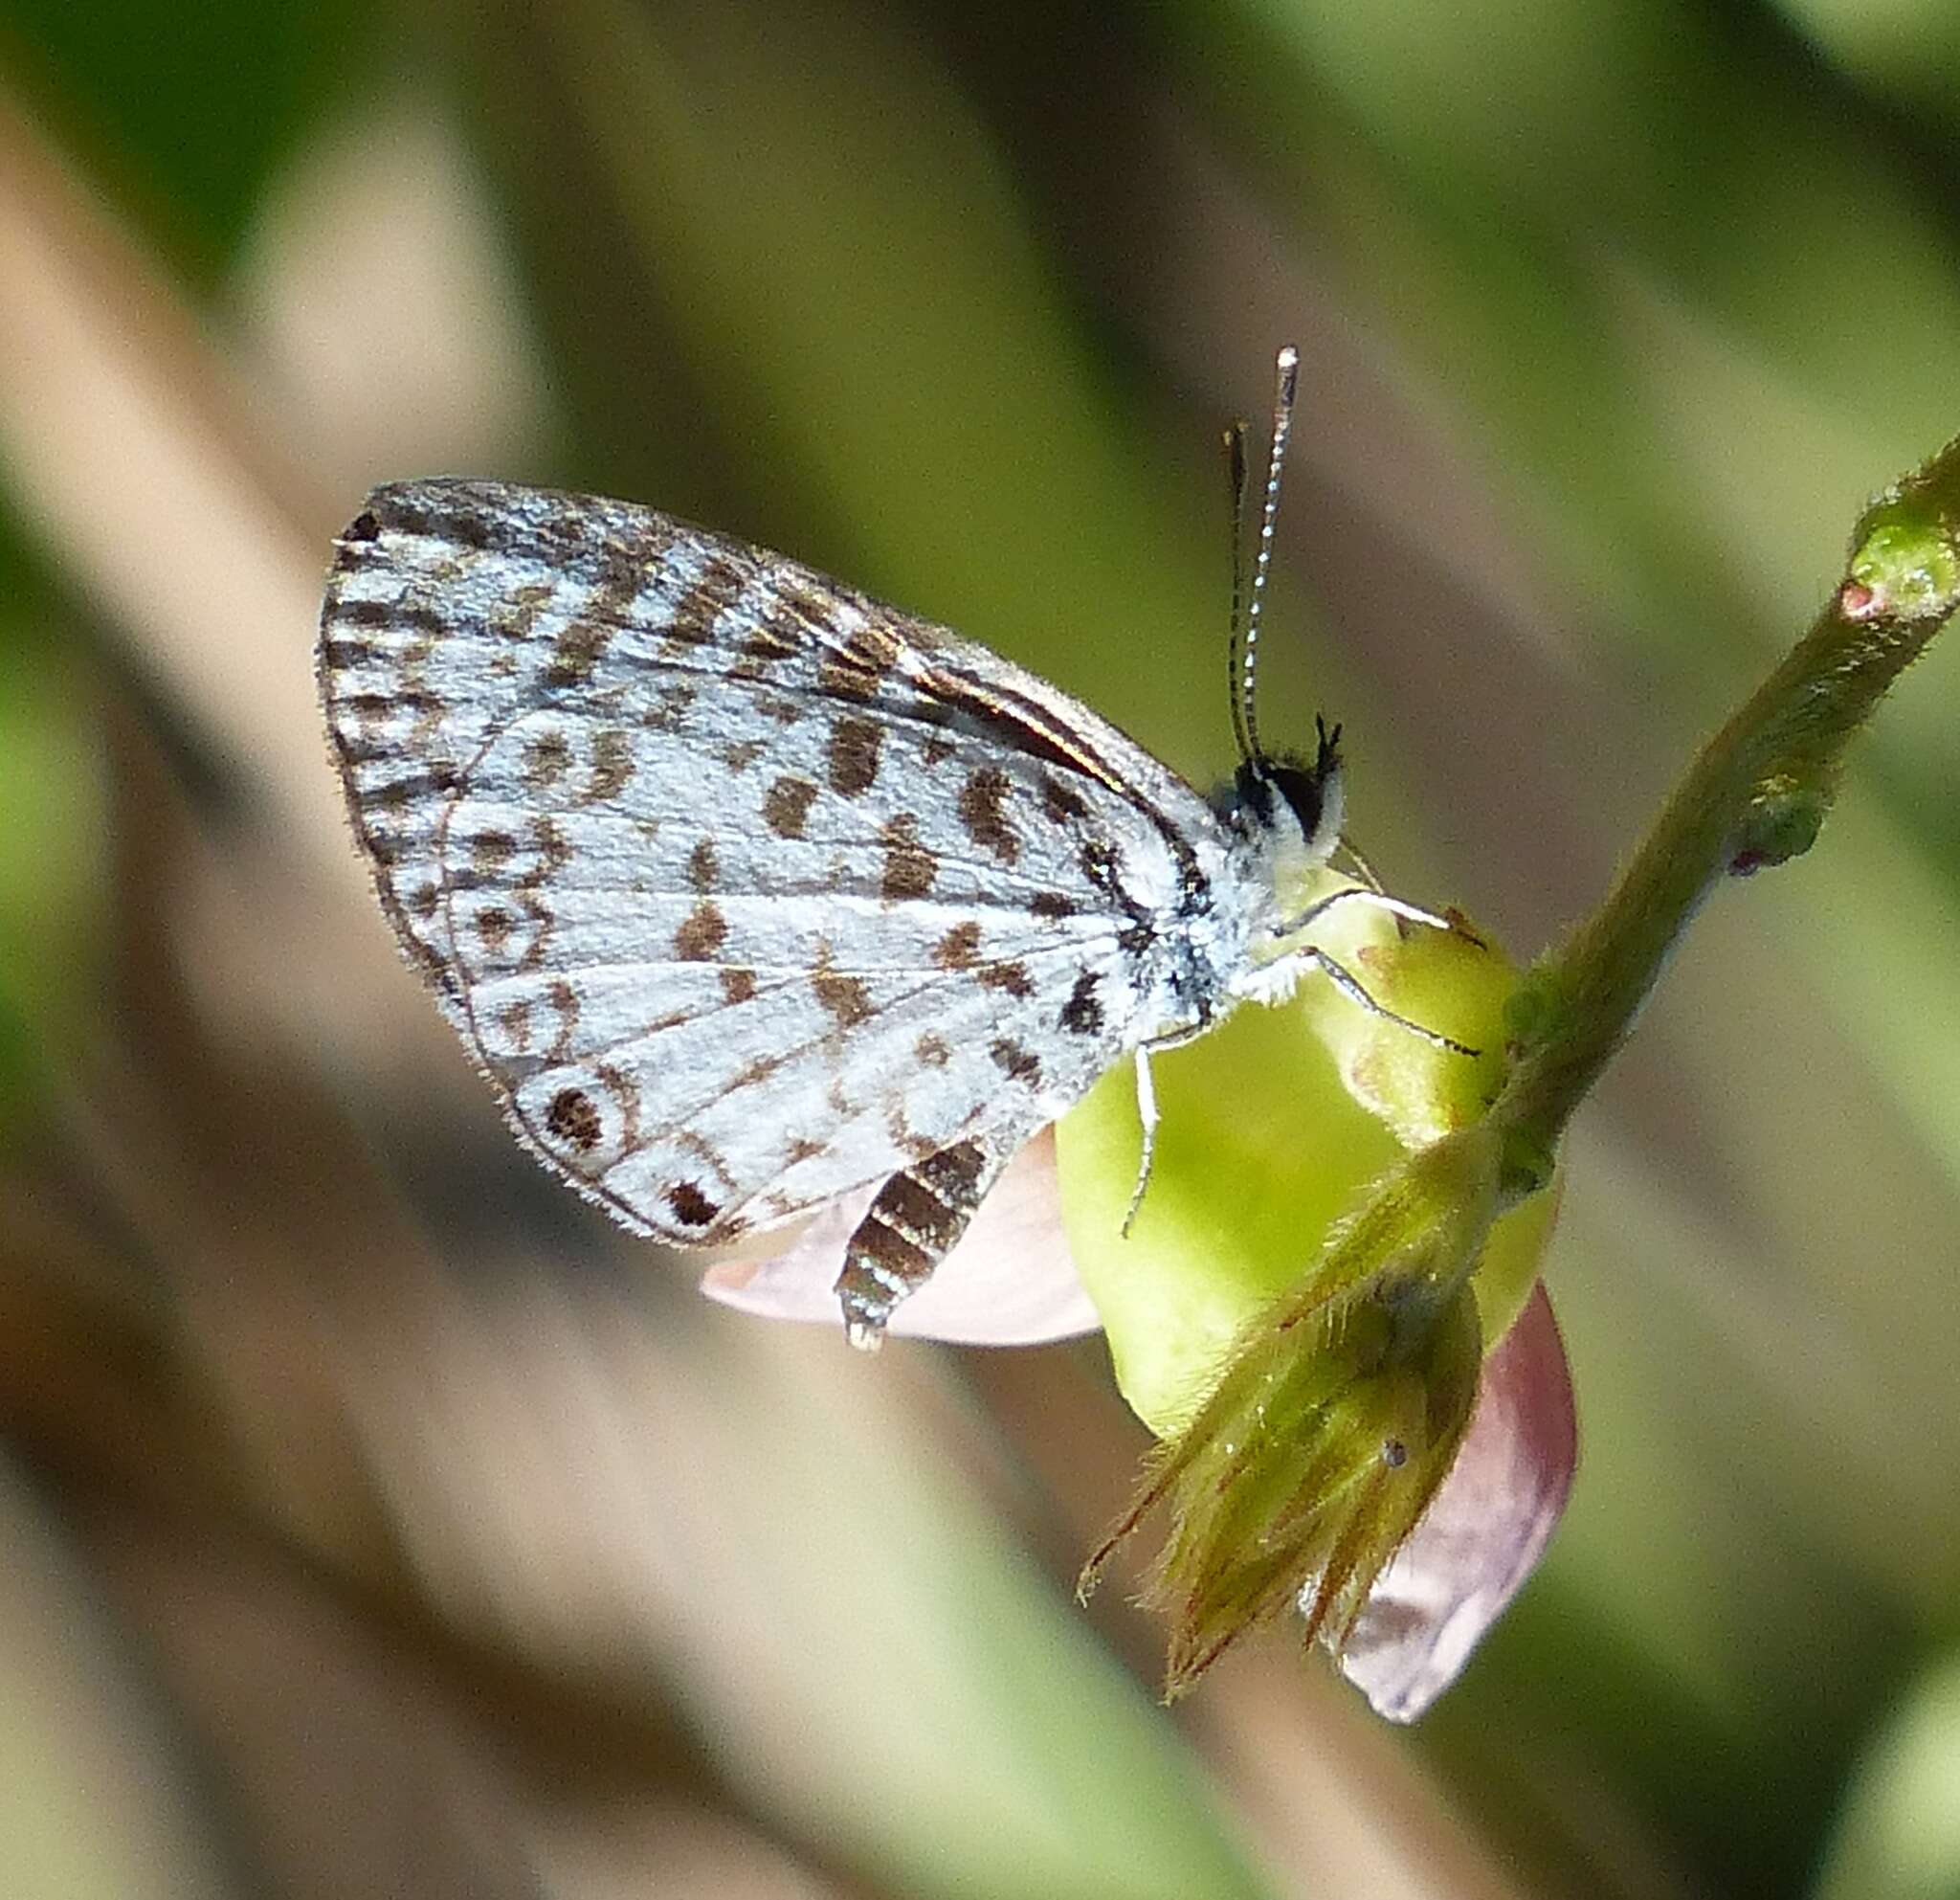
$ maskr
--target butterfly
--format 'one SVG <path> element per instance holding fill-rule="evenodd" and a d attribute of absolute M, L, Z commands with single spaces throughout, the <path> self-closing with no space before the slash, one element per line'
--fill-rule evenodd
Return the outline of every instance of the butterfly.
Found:
<path fill-rule="evenodd" d="M 318 668 L 326 724 L 355 832 L 400 943 L 493 1085 L 517 1137 L 551 1170 L 635 1232 L 681 1247 L 720 1246 L 878 1183 L 843 1250 L 835 1287 L 853 1342 L 875 1347 L 894 1308 L 933 1272 L 1014 1153 L 1126 1055 L 1136 1058 L 1144 1193 L 1157 1119 L 1149 1059 L 1203 1033 L 1243 1000 L 1275 1002 L 1316 967 L 1361 1005 L 1400 1021 L 1303 932 L 1333 903 L 1356 900 L 1448 928 L 1362 880 L 1289 915 L 1288 900 L 1340 845 L 1344 807 L 1339 731 L 1321 726 L 1310 755 L 1268 755 L 1254 719 L 1254 659 L 1299 358 L 1281 352 L 1269 471 L 1249 600 L 1235 560 L 1232 712 L 1241 759 L 1229 784 L 1206 797 L 1092 709 L 985 648 L 781 556 L 635 504 L 487 481 L 426 480 L 378 487 L 337 541 L 322 615 Z M 1242 507 L 1244 425 L 1228 437 Z"/>

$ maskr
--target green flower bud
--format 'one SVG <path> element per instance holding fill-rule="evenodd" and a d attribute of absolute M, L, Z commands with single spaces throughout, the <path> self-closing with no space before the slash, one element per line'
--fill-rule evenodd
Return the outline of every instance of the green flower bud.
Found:
<path fill-rule="evenodd" d="M 1246 1330 L 1271 1304 L 1297 1290 L 1335 1222 L 1404 1151 L 1474 1121 L 1503 1079 L 1505 1001 L 1518 980 L 1510 961 L 1466 925 L 1454 931 L 1406 925 L 1356 903 L 1337 907 L 1313 935 L 1389 1010 L 1480 1051 L 1471 1058 L 1438 1047 L 1406 1026 L 1371 1014 L 1310 972 L 1287 1005 L 1243 1008 L 1209 1036 L 1153 1062 L 1161 1117 L 1152 1174 L 1128 1237 L 1121 1229 L 1136 1178 L 1141 1140 L 1132 1063 L 1114 1069 L 1057 1129 L 1065 1231 L 1078 1271 L 1105 1327 L 1121 1390 L 1134 1410 L 1162 1438 L 1183 1429 L 1211 1391 Z M 1500 1338 L 1532 1285 L 1554 1211 L 1546 1196 L 1499 1221 L 1477 1281 L 1486 1336 Z"/>
<path fill-rule="evenodd" d="M 1165 1443 L 1135 1506 L 1089 1566 L 1090 1582 L 1118 1542 L 1159 1504 L 1169 1507 L 1170 1529 L 1145 1588 L 1145 1599 L 1171 1620 L 1167 1692 L 1177 1695 L 1239 1634 L 1300 1603 L 1308 1630 L 1335 1646 L 1448 1473 L 1471 1416 L 1483 1343 L 1476 1298 L 1468 1284 L 1497 1209 L 1499 1137 L 1476 1128 L 1410 1155 L 1357 1215 L 1339 1224 L 1314 1270 L 1244 1330 L 1210 1395 L 1185 1430 Z"/>
<path fill-rule="evenodd" d="M 1161 1504 L 1169 1527 L 1144 1595 L 1172 1621 L 1168 1688 L 1177 1694 L 1239 1633 L 1299 1603 L 1309 1631 L 1336 1646 L 1449 1471 L 1472 1413 L 1484 1343 L 1502 1336 L 1535 1281 L 1555 1198 L 1541 1195 L 1502 1218 L 1504 1136 L 1481 1120 L 1504 1075 L 1504 1003 L 1518 981 L 1512 965 L 1471 929 L 1410 926 L 1356 903 L 1337 907 L 1315 936 L 1397 1020 L 1366 1009 L 1311 973 L 1285 1006 L 1243 1009 L 1217 1032 L 1154 1063 L 1161 1118 L 1154 1169 L 1129 1237 L 1120 1234 L 1141 1146 L 1132 1072 L 1125 1064 L 1057 1129 L 1065 1225 L 1077 1267 L 1102 1319 L 1125 1397 L 1164 1442 L 1134 1507 L 1084 1575 L 1090 1584 L 1118 1543 Z M 1410 1023 L 1468 1045 L 1475 1056 L 1441 1048 Z"/>

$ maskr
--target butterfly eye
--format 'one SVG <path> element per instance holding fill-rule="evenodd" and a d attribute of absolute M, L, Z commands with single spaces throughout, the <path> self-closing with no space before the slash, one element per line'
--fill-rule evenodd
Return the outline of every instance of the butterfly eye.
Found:
<path fill-rule="evenodd" d="M 1272 768 L 1272 782 L 1299 824 L 1303 839 L 1308 842 L 1313 840 L 1320 824 L 1324 807 L 1324 779 L 1319 770 L 1307 771 L 1290 765 Z"/>
<path fill-rule="evenodd" d="M 1268 764 L 1249 761 L 1240 764 L 1235 772 L 1232 788 L 1238 805 L 1262 824 L 1270 824 L 1274 811 L 1273 786 Z"/>

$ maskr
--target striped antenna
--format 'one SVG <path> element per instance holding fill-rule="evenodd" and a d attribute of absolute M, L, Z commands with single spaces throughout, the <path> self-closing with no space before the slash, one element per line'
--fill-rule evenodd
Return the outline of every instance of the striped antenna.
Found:
<path fill-rule="evenodd" d="M 1247 423 L 1239 417 L 1223 434 L 1230 487 L 1231 560 L 1232 581 L 1230 629 L 1228 651 L 1228 692 L 1235 741 L 1241 759 L 1250 764 L 1254 755 L 1245 724 L 1240 696 L 1240 648 L 1245 592 L 1244 552 L 1244 508 L 1247 484 L 1246 442 Z"/>
<path fill-rule="evenodd" d="M 1256 703 L 1257 646 L 1260 613 L 1271 559 L 1281 476 L 1297 390 L 1299 351 L 1290 344 L 1280 348 L 1276 361 L 1276 387 L 1269 460 L 1251 589 L 1245 611 L 1242 670 L 1237 684 L 1237 725 L 1246 758 L 1256 764 L 1263 758 L 1257 725 Z"/>

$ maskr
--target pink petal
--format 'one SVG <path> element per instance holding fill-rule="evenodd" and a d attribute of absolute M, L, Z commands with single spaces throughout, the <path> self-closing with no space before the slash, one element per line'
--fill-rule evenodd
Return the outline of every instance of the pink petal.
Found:
<path fill-rule="evenodd" d="M 1045 1129 L 1016 1154 L 975 1216 L 967 1233 L 922 1289 L 897 1308 L 889 1330 L 893 1334 L 969 1344 L 1017 1345 L 1035 1344 L 1096 1330 L 1101 1323 L 1076 1274 L 1062 1232 L 1053 1133 Z M 819 1212 L 786 1250 L 768 1259 L 719 1261 L 702 1275 L 701 1290 L 721 1303 L 758 1315 L 842 1326 L 834 1287 L 848 1238 L 873 1199 L 876 1186 L 855 1192 Z"/>
<path fill-rule="evenodd" d="M 1577 1433 L 1569 1365 L 1548 1299 L 1540 1282 L 1506 1336 L 1485 1359 L 1478 1402 L 1457 1461 L 1414 1532 L 1386 1569 L 1349 1632 L 1339 1664 L 1380 1716 L 1402 1723 L 1414 1720 L 1457 1679 L 1477 1644 L 1536 1567 L 1564 1509 L 1576 1464 Z"/>

